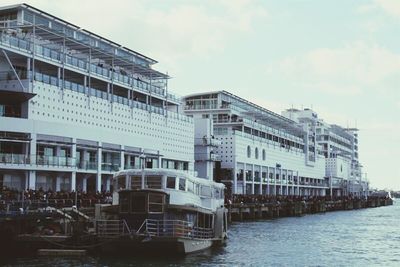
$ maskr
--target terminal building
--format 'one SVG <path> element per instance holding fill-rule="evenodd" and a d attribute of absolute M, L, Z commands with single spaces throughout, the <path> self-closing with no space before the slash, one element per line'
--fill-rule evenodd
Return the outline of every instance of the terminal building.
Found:
<path fill-rule="evenodd" d="M 230 191 L 235 194 L 291 195 L 324 196 L 329 189 L 325 176 L 325 158 L 317 147 L 316 134 L 316 128 L 306 126 L 286 117 L 277 114 L 226 91 L 211 92 L 194 94 L 185 96 L 183 100 L 186 114 L 195 120 L 202 119 L 210 119 L 213 123 L 211 137 L 212 142 L 205 139 L 203 143 L 208 148 L 199 154 L 195 153 L 196 166 L 205 162 L 215 162 L 214 176 L 227 184 Z M 205 123 L 204 128 L 210 127 Z M 195 133 L 199 132 L 198 126 Z M 196 137 L 201 138 L 201 134 Z M 214 147 L 210 148 L 214 142 Z"/>
<path fill-rule="evenodd" d="M 310 109 L 306 109 L 301 110 L 295 109 L 289 109 L 282 112 L 285 117 L 295 121 L 306 129 L 315 130 L 317 147 L 326 160 L 325 175 L 330 190 L 329 194 L 336 196 L 348 195 L 363 196 L 368 195 L 368 182 L 366 178 L 362 176 L 362 166 L 359 161 L 358 144 L 358 129 L 354 128 L 346 128 L 333 124 L 329 124 L 318 117 L 317 113 Z"/>
<path fill-rule="evenodd" d="M 194 120 L 181 113 L 180 100 L 167 89 L 169 76 L 154 69 L 155 60 L 26 4 L 0 7 L 0 185 L 21 190 L 25 189 L 98 191 L 111 189 L 111 179 L 114 172 L 122 169 L 158 167 L 188 171 L 194 171 Z"/>

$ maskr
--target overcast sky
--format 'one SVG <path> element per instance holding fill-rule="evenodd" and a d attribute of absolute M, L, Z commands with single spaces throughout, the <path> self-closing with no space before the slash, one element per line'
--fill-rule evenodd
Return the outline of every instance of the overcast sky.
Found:
<path fill-rule="evenodd" d="M 179 95 L 197 92 L 224 89 L 278 113 L 289 107 L 312 107 L 326 122 L 359 128 L 360 158 L 372 186 L 382 188 L 400 189 L 400 64 L 400 0 L 295 0 L 255 1 L 223 0 L 174 1 L 108 0 L 58 0 L 26 0 L 27 3 L 70 22 L 160 61 L 154 68 L 169 73 L 173 78 L 169 84 L 169 89 Z M 15 1 L 1 0 L 2 4 L 15 4 Z"/>

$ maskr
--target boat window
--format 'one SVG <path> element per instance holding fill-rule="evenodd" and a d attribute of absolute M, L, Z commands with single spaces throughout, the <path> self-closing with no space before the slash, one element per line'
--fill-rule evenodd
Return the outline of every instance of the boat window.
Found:
<path fill-rule="evenodd" d="M 211 197 L 212 192 L 211 191 L 211 187 L 209 186 L 202 185 L 201 188 L 201 195 L 204 196 Z"/>
<path fill-rule="evenodd" d="M 216 198 L 220 198 L 220 189 L 216 187 L 214 189 L 214 197 Z"/>
<path fill-rule="evenodd" d="M 146 176 L 145 179 L 147 188 L 160 189 L 161 189 L 161 176 Z"/>
<path fill-rule="evenodd" d="M 131 202 L 132 212 L 137 213 L 144 213 L 146 210 L 146 195 L 142 195 L 143 194 L 139 195 L 133 195 L 131 199 Z"/>
<path fill-rule="evenodd" d="M 124 189 L 126 188 L 125 184 L 126 186 L 126 177 L 124 176 L 120 176 L 117 178 L 118 184 L 118 189 Z"/>
<path fill-rule="evenodd" d="M 187 188 L 188 192 L 190 192 L 194 193 L 194 183 L 188 180 L 187 184 Z"/>
<path fill-rule="evenodd" d="M 184 178 L 179 178 L 179 190 L 185 191 L 186 183 L 186 179 Z"/>
<path fill-rule="evenodd" d="M 122 213 L 127 212 L 129 212 L 129 207 L 128 194 L 120 194 L 119 197 L 120 212 Z"/>
<path fill-rule="evenodd" d="M 176 181 L 176 177 L 167 177 L 167 182 L 166 187 L 171 189 L 175 189 L 176 187 L 175 188 Z"/>
<path fill-rule="evenodd" d="M 149 194 L 149 212 L 163 212 L 164 196 L 159 194 Z"/>
<path fill-rule="evenodd" d="M 141 189 L 141 176 L 131 176 L 131 189 Z"/>

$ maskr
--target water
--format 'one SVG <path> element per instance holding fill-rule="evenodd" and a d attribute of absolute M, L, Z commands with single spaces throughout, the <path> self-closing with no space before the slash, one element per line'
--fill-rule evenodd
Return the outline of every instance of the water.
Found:
<path fill-rule="evenodd" d="M 62 258 L 49 258 L 43 257 L 11 260 L 0 262 L 7 266 L 148 266 L 303 266 L 400 266 L 400 199 L 392 206 L 351 211 L 344 211 L 290 218 L 285 218 L 268 221 L 262 221 L 238 223 L 231 224 L 228 243 L 223 247 L 205 251 L 183 257 L 163 259 L 151 257 L 117 259 L 96 257 Z"/>

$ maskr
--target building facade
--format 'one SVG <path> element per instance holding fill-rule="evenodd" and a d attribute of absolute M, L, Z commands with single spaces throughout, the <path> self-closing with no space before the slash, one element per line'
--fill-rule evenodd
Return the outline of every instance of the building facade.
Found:
<path fill-rule="evenodd" d="M 206 152 L 201 155 L 195 155 L 196 163 L 207 161 L 215 161 L 215 177 L 222 180 L 231 188 L 231 193 L 242 194 L 287 195 L 325 195 L 328 186 L 325 180 L 325 158 L 317 153 L 315 135 L 315 129 L 310 129 L 291 120 L 225 91 L 216 91 L 189 95 L 184 97 L 185 112 L 195 120 L 200 119 L 210 119 L 213 123 L 213 131 L 211 140 L 215 140 L 216 144 L 211 150 L 209 145 Z M 207 139 L 203 142 L 207 145 Z"/>
<path fill-rule="evenodd" d="M 159 167 L 189 171 L 194 171 L 194 127 L 193 120 L 181 113 L 180 100 L 168 91 L 168 76 L 152 68 L 156 61 L 152 59 L 26 4 L 0 8 L 0 185 L 16 189 L 73 190 L 93 191 L 110 190 L 112 173 L 121 169 Z"/>
<path fill-rule="evenodd" d="M 333 124 L 329 124 L 318 117 L 317 113 L 307 108 L 302 110 L 294 109 L 289 109 L 282 112 L 282 115 L 295 121 L 307 129 L 315 130 L 316 145 L 317 149 L 326 159 L 325 174 L 330 190 L 329 194 L 337 196 L 353 194 L 351 195 L 363 196 L 368 195 L 368 182 L 366 178 L 362 176 L 362 166 L 359 161 L 358 142 L 358 129 L 354 128 L 346 128 Z"/>

